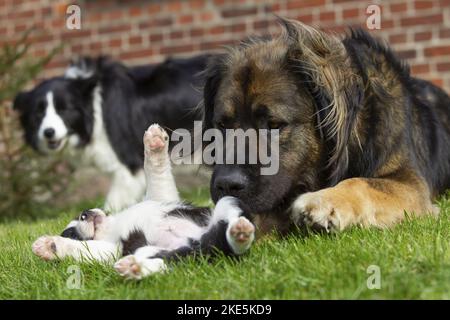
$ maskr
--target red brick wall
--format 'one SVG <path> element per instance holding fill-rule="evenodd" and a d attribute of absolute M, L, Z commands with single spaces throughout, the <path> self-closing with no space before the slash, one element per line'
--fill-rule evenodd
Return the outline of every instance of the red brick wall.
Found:
<path fill-rule="evenodd" d="M 221 45 L 229 45 L 249 35 L 274 33 L 278 31 L 273 13 L 301 20 L 306 23 L 340 32 L 347 26 L 366 25 L 366 7 L 371 4 L 379 4 L 381 8 L 381 30 L 370 31 L 375 35 L 387 39 L 400 54 L 410 62 L 413 73 L 433 81 L 450 92 L 450 0 L 396 0 L 392 1 L 338 0 L 200 0 L 134 1 L 104 0 L 77 1 L 25 0 L 0 0 L 0 42 L 16 40 L 22 31 L 30 27 L 34 27 L 32 55 L 37 56 L 45 54 L 49 49 L 63 42 L 65 46 L 61 54 L 55 57 L 43 73 L 44 77 L 60 74 L 71 57 L 82 54 L 94 55 L 107 54 L 120 59 L 129 64 L 135 64 L 160 61 L 167 55 L 186 55 L 202 51 L 221 50 Z M 82 30 L 65 29 L 65 9 L 68 4 L 79 4 L 82 12 Z"/>

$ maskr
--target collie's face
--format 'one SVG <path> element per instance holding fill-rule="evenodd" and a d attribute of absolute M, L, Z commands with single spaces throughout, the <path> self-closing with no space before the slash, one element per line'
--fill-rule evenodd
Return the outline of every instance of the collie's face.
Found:
<path fill-rule="evenodd" d="M 25 141 L 36 150 L 46 154 L 56 152 L 60 150 L 68 143 L 74 146 L 82 145 L 88 142 L 90 132 L 92 125 L 92 116 L 88 114 L 91 112 L 92 108 L 90 100 L 86 94 L 82 91 L 83 87 L 80 81 L 61 78 L 53 78 L 53 79 L 45 81 L 32 90 L 27 92 L 22 92 L 18 94 L 14 102 L 14 109 L 19 110 L 21 124 L 25 132 Z"/>
<path fill-rule="evenodd" d="M 101 231 L 105 221 L 106 215 L 101 209 L 96 208 L 83 211 L 78 217 L 70 222 L 60 236 L 77 240 L 92 240 L 97 239 Z"/>

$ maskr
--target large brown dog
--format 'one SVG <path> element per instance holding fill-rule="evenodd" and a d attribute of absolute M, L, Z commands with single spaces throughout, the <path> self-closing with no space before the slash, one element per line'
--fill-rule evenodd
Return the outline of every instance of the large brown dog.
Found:
<path fill-rule="evenodd" d="M 205 88 L 205 127 L 256 129 L 280 129 L 280 170 L 275 176 L 261 176 L 259 165 L 215 165 L 210 189 L 215 202 L 226 194 L 238 197 L 252 209 L 255 221 L 262 229 L 276 227 L 284 231 L 294 225 L 307 226 L 327 231 L 342 230 L 352 225 L 387 227 L 403 219 L 406 213 L 418 215 L 438 212 L 432 203 L 433 198 L 450 186 L 450 98 L 440 89 L 428 82 L 411 77 L 407 65 L 398 60 L 390 49 L 361 30 L 354 31 L 342 40 L 296 21 L 282 20 L 283 30 L 281 36 L 268 40 L 252 40 L 211 61 L 207 73 L 208 78 Z"/>

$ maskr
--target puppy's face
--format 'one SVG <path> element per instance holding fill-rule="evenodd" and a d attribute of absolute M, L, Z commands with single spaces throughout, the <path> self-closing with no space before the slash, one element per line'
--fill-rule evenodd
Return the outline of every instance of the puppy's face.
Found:
<path fill-rule="evenodd" d="M 233 51 L 225 58 L 211 64 L 209 70 L 209 78 L 205 88 L 205 102 L 207 127 L 214 127 L 220 129 L 279 129 L 279 171 L 273 175 L 260 175 L 261 165 L 241 165 L 235 164 L 215 165 L 211 185 L 211 193 L 214 201 L 228 195 L 237 197 L 247 204 L 257 214 L 284 208 L 289 205 L 290 199 L 302 192 L 316 189 L 318 185 L 319 169 L 322 165 L 322 145 L 317 123 L 314 99 L 307 89 L 306 85 L 296 73 L 295 66 L 291 64 L 288 55 L 288 45 L 279 39 L 258 43 Z"/>
<path fill-rule="evenodd" d="M 18 94 L 14 102 L 14 109 L 18 110 L 20 115 L 21 124 L 25 132 L 25 141 L 36 150 L 43 153 L 49 153 L 56 152 L 62 149 L 68 141 L 75 146 L 81 145 L 87 143 L 92 126 L 90 101 L 87 95 L 84 91 L 86 89 L 85 85 L 80 81 L 61 78 L 53 78 L 53 79 L 45 81 L 32 90 L 27 92 L 22 92 Z"/>
<path fill-rule="evenodd" d="M 104 227 L 106 218 L 106 214 L 100 209 L 92 209 L 83 211 L 79 216 L 70 222 L 60 236 L 70 238 L 76 240 L 91 240 L 98 239 Z"/>

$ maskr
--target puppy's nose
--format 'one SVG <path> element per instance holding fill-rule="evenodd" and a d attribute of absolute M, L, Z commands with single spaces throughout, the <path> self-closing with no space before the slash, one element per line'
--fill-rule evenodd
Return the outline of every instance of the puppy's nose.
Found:
<path fill-rule="evenodd" d="M 246 189 L 248 184 L 247 179 L 244 175 L 236 171 L 234 171 L 224 175 L 217 176 L 214 182 L 214 187 L 218 193 L 222 196 L 232 196 L 239 197 Z"/>
<path fill-rule="evenodd" d="M 55 134 L 55 130 L 52 128 L 46 128 L 43 133 L 44 133 L 44 136 L 49 139 L 53 138 Z"/>

